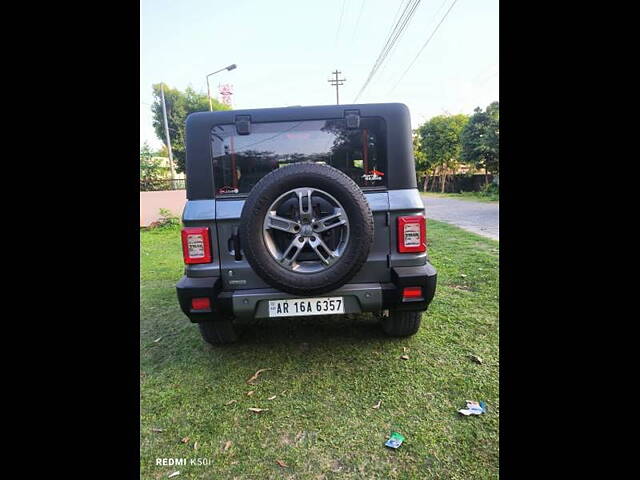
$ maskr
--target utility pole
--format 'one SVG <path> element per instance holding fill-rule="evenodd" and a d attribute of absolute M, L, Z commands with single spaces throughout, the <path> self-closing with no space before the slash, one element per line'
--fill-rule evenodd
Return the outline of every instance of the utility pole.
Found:
<path fill-rule="evenodd" d="M 337 70 L 331 73 L 335 75 L 335 79 L 329 79 L 328 82 L 330 82 L 332 86 L 336 86 L 336 104 L 340 105 L 339 104 L 339 86 L 342 86 L 346 80 L 345 78 L 340 79 L 339 80 L 338 75 L 343 73 Z"/>
<path fill-rule="evenodd" d="M 166 108 L 164 93 L 163 83 L 161 83 L 161 94 L 163 111 L 164 125 L 169 158 L 171 177 L 173 181 L 175 178 L 175 171 L 173 161 L 172 150 L 170 140 Z"/>

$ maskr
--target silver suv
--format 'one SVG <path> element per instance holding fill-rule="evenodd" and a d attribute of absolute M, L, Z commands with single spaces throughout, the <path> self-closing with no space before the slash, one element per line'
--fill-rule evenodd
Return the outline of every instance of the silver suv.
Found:
<path fill-rule="evenodd" d="M 372 312 L 380 313 L 382 329 L 391 336 L 408 336 L 417 332 L 421 318 L 435 294 L 436 272 L 428 259 L 424 206 L 416 186 L 409 111 L 404 104 L 363 104 L 277 108 L 194 113 L 188 117 L 186 125 L 186 156 L 187 201 L 183 214 L 182 242 L 186 273 L 176 286 L 181 309 L 191 321 L 198 324 L 204 340 L 214 345 L 238 340 L 236 322 L 249 319 Z"/>

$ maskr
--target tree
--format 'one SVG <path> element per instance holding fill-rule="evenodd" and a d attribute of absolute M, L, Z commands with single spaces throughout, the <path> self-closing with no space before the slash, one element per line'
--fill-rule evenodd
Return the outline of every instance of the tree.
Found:
<path fill-rule="evenodd" d="M 421 143 L 421 138 L 417 129 L 413 131 L 413 149 L 417 179 L 418 183 L 423 179 L 423 191 L 427 191 L 428 187 L 429 177 L 435 173 L 436 166 L 430 160 L 427 156 Z"/>
<path fill-rule="evenodd" d="M 160 157 L 168 157 L 168 150 L 166 146 L 165 145 L 161 145 L 163 146 L 161 147 L 153 153 L 153 156 Z"/>
<path fill-rule="evenodd" d="M 499 174 L 499 102 L 493 102 L 487 107 L 484 113 L 479 106 L 475 109 L 473 114 L 461 135 L 462 151 L 461 157 L 465 162 L 473 164 L 477 168 L 483 168 L 485 171 L 485 183 L 488 183 L 488 172 Z"/>
<path fill-rule="evenodd" d="M 166 106 L 168 127 L 173 156 L 176 166 L 176 171 L 180 173 L 185 171 L 186 148 L 185 143 L 185 123 L 188 115 L 195 112 L 209 111 L 209 102 L 207 96 L 197 92 L 190 87 L 186 88 L 184 93 L 177 89 L 173 89 L 164 84 L 164 94 Z M 161 84 L 153 84 L 153 91 L 154 100 L 151 109 L 153 116 L 153 127 L 158 138 L 167 146 L 164 126 L 161 88 Z M 231 109 L 217 101 L 212 99 L 213 111 Z"/>
<path fill-rule="evenodd" d="M 418 133 L 420 145 L 430 164 L 436 168 L 440 176 L 441 188 L 442 193 L 445 189 L 447 176 L 451 170 L 453 174 L 460 164 L 460 155 L 461 151 L 460 134 L 470 118 L 466 115 L 462 114 L 456 115 L 441 115 L 433 117 L 427 122 L 418 128 Z"/>
<path fill-rule="evenodd" d="M 153 159 L 153 153 L 146 141 L 140 149 L 140 178 L 141 188 L 144 190 L 150 190 L 155 189 L 154 185 L 161 179 L 163 174 L 161 165 L 159 161 Z"/>

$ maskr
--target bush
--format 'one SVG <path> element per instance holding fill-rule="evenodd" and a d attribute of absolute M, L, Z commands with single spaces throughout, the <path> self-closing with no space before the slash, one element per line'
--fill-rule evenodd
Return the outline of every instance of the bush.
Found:
<path fill-rule="evenodd" d="M 171 211 L 167 209 L 162 208 L 158 211 L 160 212 L 160 216 L 159 220 L 150 224 L 148 228 L 176 228 L 181 226 L 181 220 L 178 216 L 174 215 Z"/>
<path fill-rule="evenodd" d="M 490 195 L 499 194 L 499 187 L 496 183 L 490 182 L 492 183 L 485 184 L 482 188 L 482 192 L 485 194 Z"/>
<path fill-rule="evenodd" d="M 499 200 L 499 188 L 498 184 L 492 182 L 483 186 L 481 192 L 482 196 L 486 196 L 487 197 L 491 200 Z"/>

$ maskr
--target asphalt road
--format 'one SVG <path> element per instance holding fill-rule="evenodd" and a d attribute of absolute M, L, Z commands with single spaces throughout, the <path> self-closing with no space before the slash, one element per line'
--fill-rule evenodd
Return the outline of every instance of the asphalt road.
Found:
<path fill-rule="evenodd" d="M 495 240 L 499 240 L 499 203 L 488 203 L 476 202 L 446 198 L 428 197 L 422 196 L 425 206 L 427 219 L 431 218 L 458 226 L 466 230 L 491 238 Z"/>

